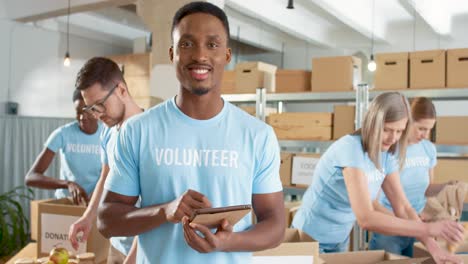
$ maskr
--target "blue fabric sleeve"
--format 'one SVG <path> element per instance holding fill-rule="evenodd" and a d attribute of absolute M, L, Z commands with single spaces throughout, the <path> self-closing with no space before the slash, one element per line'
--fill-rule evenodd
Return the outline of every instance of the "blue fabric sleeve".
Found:
<path fill-rule="evenodd" d="M 131 126 L 129 124 L 122 127 L 117 139 L 116 146 L 114 153 L 114 164 L 111 164 L 109 174 L 105 184 L 105 188 L 110 191 L 128 196 L 137 196 L 140 194 L 139 173 L 138 161 L 139 157 L 140 135 L 139 131 L 135 131 L 135 126 Z M 135 125 L 135 123 L 131 124 Z"/>
<path fill-rule="evenodd" d="M 364 171 L 366 170 L 365 163 L 365 154 L 362 145 L 359 140 L 356 139 L 355 136 L 346 136 L 335 143 L 335 144 L 328 154 L 326 158 L 329 162 L 333 162 L 334 166 L 333 167 L 339 168 L 343 168 L 347 167 L 356 168 Z"/>
<path fill-rule="evenodd" d="M 107 149 L 107 145 L 109 138 L 111 128 L 105 128 L 101 134 L 100 139 L 101 160 L 101 164 L 106 165 L 108 165 Z"/>
<path fill-rule="evenodd" d="M 55 153 L 60 149 L 63 148 L 64 142 L 62 132 L 63 132 L 62 127 L 60 127 L 53 131 L 53 132 L 49 137 L 44 145 L 46 147 Z"/>
<path fill-rule="evenodd" d="M 280 158 L 280 154 L 278 142 L 276 137 L 271 127 L 268 126 L 267 134 L 264 140 L 260 145 L 264 146 L 260 149 L 258 149 L 259 152 L 257 164 L 255 168 L 255 173 L 253 181 L 253 188 L 252 192 L 255 194 L 270 193 L 282 191 L 282 185 L 279 174 Z"/>

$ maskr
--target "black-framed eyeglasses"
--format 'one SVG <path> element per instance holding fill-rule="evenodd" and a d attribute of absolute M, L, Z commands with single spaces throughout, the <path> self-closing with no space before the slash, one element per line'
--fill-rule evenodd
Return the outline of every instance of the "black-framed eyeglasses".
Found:
<path fill-rule="evenodd" d="M 89 113 L 94 114 L 96 113 L 101 114 L 105 112 L 106 110 L 106 108 L 104 104 L 107 99 L 109 98 L 119 85 L 119 83 L 117 83 L 109 92 L 103 99 L 90 106 L 86 106 L 82 108 L 83 111 Z"/>

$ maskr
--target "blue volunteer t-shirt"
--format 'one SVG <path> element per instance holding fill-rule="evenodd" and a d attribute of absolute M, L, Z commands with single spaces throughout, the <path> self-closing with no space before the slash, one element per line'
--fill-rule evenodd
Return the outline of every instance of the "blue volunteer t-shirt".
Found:
<path fill-rule="evenodd" d="M 434 144 L 427 140 L 423 140 L 416 144 L 409 145 L 407 149 L 405 164 L 400 174 L 400 181 L 407 198 L 414 209 L 419 213 L 424 209 L 426 202 L 425 192 L 430 183 L 430 178 L 429 171 L 436 165 L 437 159 L 437 153 Z M 380 203 L 390 210 L 392 210 L 391 204 L 383 192 L 380 198 Z"/>
<path fill-rule="evenodd" d="M 141 196 L 142 207 L 170 202 L 176 199 L 189 189 L 203 193 L 211 202 L 213 207 L 228 206 L 252 203 L 252 194 L 260 194 L 278 192 L 282 190 L 279 174 L 280 157 L 278 143 L 272 128 L 226 101 L 221 112 L 209 120 L 197 120 L 185 115 L 176 105 L 173 98 L 128 121 L 121 131 L 116 145 L 115 162 L 105 186 L 107 190 L 128 196 Z M 189 247 L 184 239 L 182 224 L 165 223 L 159 227 L 138 236 L 138 246 L 137 263 L 251 263 L 251 252 L 217 252 L 202 254 Z M 235 232 L 246 230 L 251 226 L 251 215 L 249 214 L 233 227 Z"/>
<path fill-rule="evenodd" d="M 110 167 L 114 162 L 114 152 L 116 143 L 118 136 L 118 131 L 116 125 L 110 128 L 106 127 L 103 132 L 101 136 L 101 163 Z M 111 237 L 110 241 L 113 247 L 125 255 L 128 255 L 132 245 L 134 236 L 130 237 Z"/>
<path fill-rule="evenodd" d="M 56 154 L 60 149 L 60 179 L 72 181 L 78 183 L 86 192 L 88 196 L 93 192 L 100 175 L 101 168 L 100 159 L 100 138 L 103 128 L 102 124 L 98 122 L 98 130 L 93 134 L 87 134 L 81 131 L 77 120 L 58 128 L 50 135 L 44 146 Z M 56 198 L 62 198 L 70 195 L 67 189 L 56 189 L 55 194 Z"/>
<path fill-rule="evenodd" d="M 364 172 L 368 179 L 368 189 L 372 200 L 375 198 L 386 176 L 398 170 L 398 165 L 393 155 L 386 152 L 382 152 L 381 157 L 382 171 L 378 170 L 369 158 L 368 154 L 363 151 L 361 137 L 356 135 L 347 135 L 334 142 L 321 157 L 315 169 L 312 183 L 304 194 L 302 204 L 295 216 L 292 223 L 293 227 L 300 229 L 322 243 L 341 243 L 345 241 L 349 235 L 355 220 L 355 215 L 352 210 L 348 196 L 343 174 L 342 169 L 346 167 L 358 168 Z"/>

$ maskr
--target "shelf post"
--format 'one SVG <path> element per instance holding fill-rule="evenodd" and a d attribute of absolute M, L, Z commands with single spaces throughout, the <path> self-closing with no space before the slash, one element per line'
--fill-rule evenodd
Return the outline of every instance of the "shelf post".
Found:
<path fill-rule="evenodd" d="M 364 83 L 362 84 L 358 84 L 356 91 L 356 95 L 355 118 L 355 130 L 362 128 L 361 127 L 365 112 L 367 111 L 369 102 L 369 88 L 368 84 Z M 365 250 L 365 230 L 361 229 L 359 225 L 355 221 L 354 227 L 352 231 L 353 235 L 352 251 Z"/>
<path fill-rule="evenodd" d="M 256 91 L 256 117 L 261 120 L 264 121 L 265 121 L 265 117 L 266 99 L 266 89 L 264 88 L 257 88 Z"/>

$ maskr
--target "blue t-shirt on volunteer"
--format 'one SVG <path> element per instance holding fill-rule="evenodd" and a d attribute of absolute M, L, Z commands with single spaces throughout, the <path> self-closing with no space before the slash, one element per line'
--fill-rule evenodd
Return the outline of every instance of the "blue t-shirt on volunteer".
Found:
<path fill-rule="evenodd" d="M 101 136 L 101 163 L 110 167 L 114 162 L 114 152 L 116 143 L 118 136 L 118 131 L 116 125 L 110 128 L 106 127 L 103 132 Z M 132 245 L 134 236 L 130 237 L 111 237 L 110 241 L 113 247 L 125 255 L 128 255 Z"/>
<path fill-rule="evenodd" d="M 295 216 L 292 223 L 293 227 L 300 229 L 321 243 L 342 243 L 347 240 L 355 220 L 355 216 L 351 208 L 342 170 L 345 167 L 350 167 L 357 168 L 363 171 L 368 179 L 368 189 L 372 200 L 375 199 L 378 192 L 386 176 L 398 170 L 398 163 L 392 154 L 385 152 L 381 152 L 381 172 L 376 168 L 374 164 L 369 158 L 368 154 L 363 151 L 361 136 L 355 135 L 347 135 L 334 142 L 321 157 L 315 169 L 311 185 L 304 194 L 302 204 Z"/>
<path fill-rule="evenodd" d="M 50 135 L 44 146 L 55 153 L 60 150 L 60 179 L 72 181 L 78 183 L 86 192 L 90 196 L 93 191 L 100 176 L 101 167 L 100 160 L 100 136 L 104 126 L 99 122 L 97 131 L 93 134 L 87 134 L 81 131 L 77 120 L 58 128 Z M 56 189 L 55 194 L 56 198 L 61 198 L 69 196 L 68 189 Z"/>
<path fill-rule="evenodd" d="M 279 175 L 280 160 L 278 143 L 272 128 L 241 110 L 228 102 L 224 102 L 223 109 L 214 117 L 208 120 L 195 120 L 184 114 L 175 104 L 175 97 L 142 114 L 130 119 L 120 131 L 115 154 L 115 164 L 111 169 L 105 188 L 113 192 L 128 196 L 141 196 L 142 207 L 171 202 L 190 189 L 203 193 L 211 202 L 213 207 L 247 204 L 251 204 L 253 195 L 283 191 Z M 252 254 L 248 252 L 217 252 L 202 254 L 189 247 L 185 241 L 181 224 L 165 223 L 159 227 L 138 236 L 138 246 L 137 263 L 250 263 Z M 252 225 L 250 213 L 234 226 L 234 232 L 246 230 Z"/>
<path fill-rule="evenodd" d="M 424 209 L 426 202 L 425 192 L 430 183 L 430 178 L 429 171 L 436 165 L 437 159 L 437 153 L 434 144 L 427 140 L 422 140 L 416 144 L 408 145 L 405 162 L 403 169 L 400 173 L 400 181 L 408 200 L 414 209 L 419 213 Z M 385 206 L 387 209 L 392 210 L 391 204 L 383 192 L 379 199 L 381 204 Z"/>

